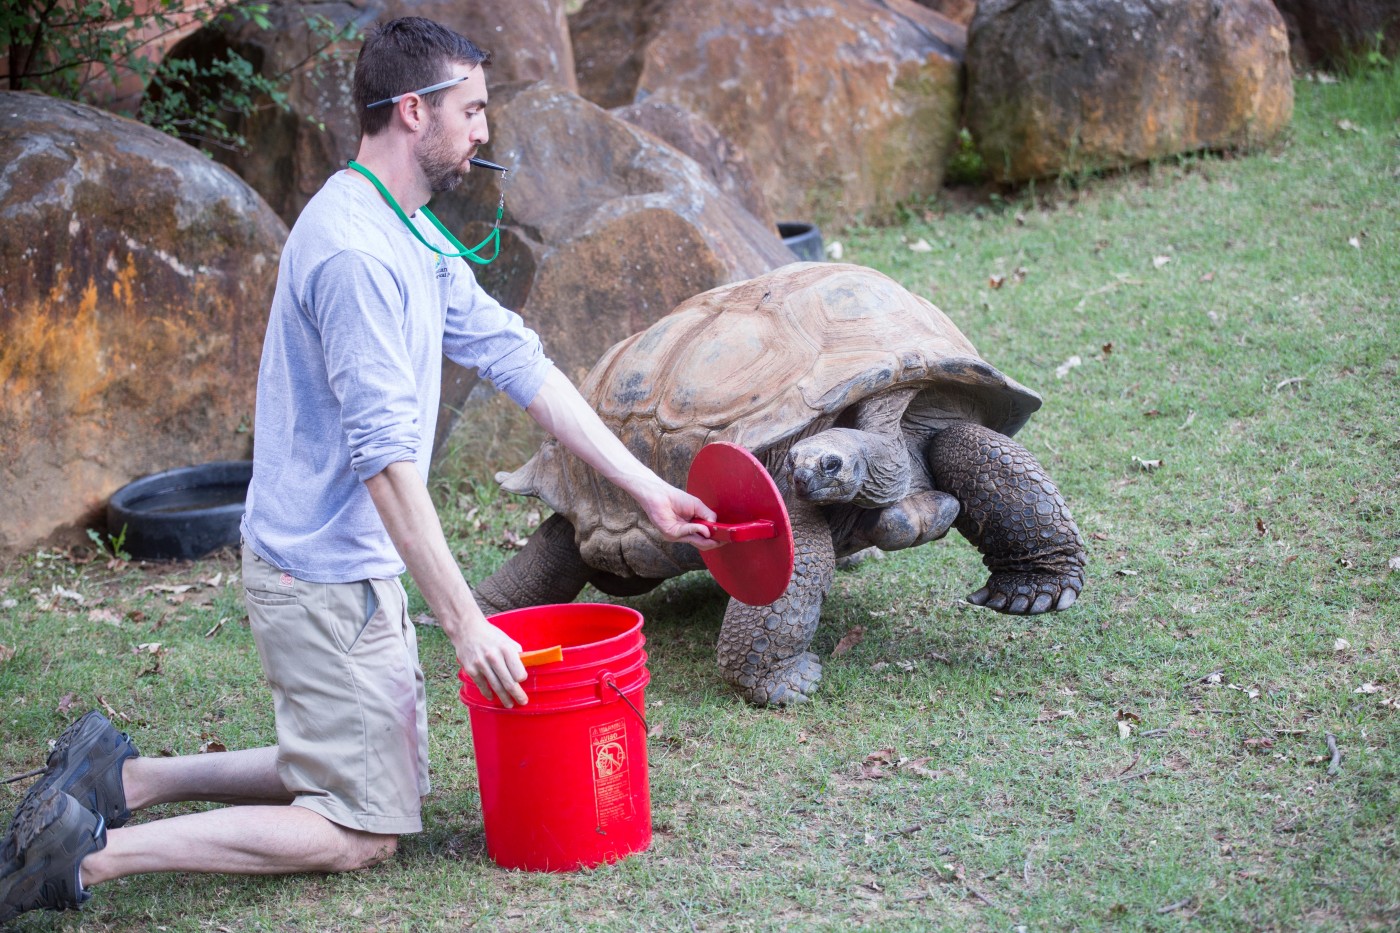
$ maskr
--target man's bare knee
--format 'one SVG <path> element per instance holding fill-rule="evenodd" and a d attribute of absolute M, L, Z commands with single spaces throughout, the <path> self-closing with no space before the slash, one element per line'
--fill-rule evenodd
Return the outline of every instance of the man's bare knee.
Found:
<path fill-rule="evenodd" d="M 361 870 L 372 867 L 390 858 L 397 852 L 398 836 L 347 830 L 343 836 L 344 841 L 332 871 L 340 872 Z"/>

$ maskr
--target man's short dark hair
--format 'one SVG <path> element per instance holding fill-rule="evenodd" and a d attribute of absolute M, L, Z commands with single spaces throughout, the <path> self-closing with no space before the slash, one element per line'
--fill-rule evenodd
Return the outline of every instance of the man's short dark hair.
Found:
<path fill-rule="evenodd" d="M 353 97 L 362 136 L 374 136 L 388 125 L 394 108 L 386 106 L 368 110 L 369 104 L 448 80 L 452 64 L 489 66 L 491 54 L 480 48 L 469 39 L 431 20 L 420 17 L 403 17 L 378 25 L 368 35 L 358 55 L 353 84 Z M 434 95 L 427 95 L 424 100 L 435 106 Z"/>

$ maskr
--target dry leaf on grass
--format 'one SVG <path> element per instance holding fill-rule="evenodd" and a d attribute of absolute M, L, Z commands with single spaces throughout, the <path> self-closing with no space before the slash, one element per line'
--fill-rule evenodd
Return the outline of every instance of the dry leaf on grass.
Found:
<path fill-rule="evenodd" d="M 4 644 L 0 644 L 0 664 L 4 663 L 15 657 L 17 648 L 12 647 Z"/>
<path fill-rule="evenodd" d="M 909 771 L 921 777 L 935 779 L 944 776 L 947 772 L 927 767 L 932 758 L 928 756 L 916 759 L 911 759 L 900 764 L 900 769 Z"/>
<path fill-rule="evenodd" d="M 1172 262 L 1172 258 L 1168 256 L 1158 255 L 1153 258 L 1152 263 L 1154 268 L 1159 269 Z"/>
<path fill-rule="evenodd" d="M 103 608 L 90 610 L 88 614 L 89 620 L 96 622 L 103 623 L 115 626 L 120 626 L 123 620 L 122 616 L 116 612 L 110 609 Z"/>
<path fill-rule="evenodd" d="M 921 238 L 915 242 L 908 245 L 908 249 L 913 252 L 924 253 L 933 252 L 933 247 L 925 239 Z"/>
<path fill-rule="evenodd" d="M 1082 365 L 1082 359 L 1077 355 L 1073 355 L 1062 364 L 1056 368 L 1055 373 L 1057 378 L 1064 378 L 1072 369 Z"/>
<path fill-rule="evenodd" d="M 839 657 L 847 653 L 861 642 L 865 633 L 864 627 L 858 625 L 851 628 L 837 643 L 831 653 L 831 657 Z"/>

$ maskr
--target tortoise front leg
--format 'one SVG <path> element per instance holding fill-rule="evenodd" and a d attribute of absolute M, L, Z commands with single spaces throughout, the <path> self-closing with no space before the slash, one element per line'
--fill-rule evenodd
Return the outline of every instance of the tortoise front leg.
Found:
<path fill-rule="evenodd" d="M 1083 589 L 1087 559 L 1080 533 L 1062 496 L 1036 459 L 1020 444 L 992 430 L 970 422 L 958 422 L 939 432 L 928 444 L 926 455 L 936 488 L 957 497 L 963 509 L 954 526 L 982 552 L 991 576 L 984 587 L 967 597 L 969 602 L 1012 614 L 1033 614 L 1065 609 L 1074 603 Z"/>
<path fill-rule="evenodd" d="M 835 560 L 830 528 L 817 507 L 804 501 L 788 501 L 795 543 L 795 571 L 789 586 L 780 598 L 767 606 L 753 607 L 732 599 L 727 607 L 718 642 L 718 661 L 723 676 L 748 702 L 758 705 L 785 705 L 808 701 L 821 678 L 821 665 L 815 654 L 807 650 L 816 631 L 823 602 L 832 582 Z"/>
<path fill-rule="evenodd" d="M 574 529 L 570 522 L 560 514 L 556 513 L 548 517 L 530 537 L 524 549 L 510 558 L 502 567 L 474 588 L 476 599 L 484 613 L 491 614 L 528 606 L 572 602 L 595 571 L 583 562 L 576 543 Z"/>

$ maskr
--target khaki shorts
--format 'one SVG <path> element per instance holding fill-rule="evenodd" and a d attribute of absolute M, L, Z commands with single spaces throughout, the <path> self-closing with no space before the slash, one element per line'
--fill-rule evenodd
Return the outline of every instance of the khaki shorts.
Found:
<path fill-rule="evenodd" d="M 382 835 L 421 832 L 421 798 L 429 792 L 426 696 L 414 629 L 408 618 L 405 593 L 397 578 L 344 584 L 317 584 L 298 580 L 261 559 L 244 544 L 242 555 L 243 583 L 252 632 L 274 697 L 279 774 L 297 804 L 339 825 Z"/>

